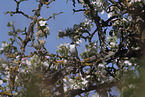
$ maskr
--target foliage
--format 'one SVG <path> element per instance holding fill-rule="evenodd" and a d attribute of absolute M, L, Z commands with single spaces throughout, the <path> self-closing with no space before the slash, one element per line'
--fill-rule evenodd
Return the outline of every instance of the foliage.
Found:
<path fill-rule="evenodd" d="M 46 39 L 49 34 L 51 34 L 47 22 L 51 18 L 62 13 L 55 13 L 51 16 L 45 19 L 42 17 L 38 17 L 41 16 L 41 8 L 46 5 L 48 9 L 54 0 L 35 0 L 39 3 L 37 9 L 32 10 L 34 13 L 33 17 L 28 15 L 19 9 L 20 3 L 25 1 L 30 2 L 26 0 L 14 0 L 16 3 L 16 11 L 7 11 L 6 14 L 10 14 L 12 17 L 15 14 L 20 14 L 27 18 L 31 20 L 30 25 L 23 29 L 16 29 L 13 22 L 9 22 L 7 26 L 12 30 L 7 33 L 10 37 L 9 42 L 3 41 L 0 53 L 5 55 L 7 59 L 0 59 L 0 68 L 1 72 L 0 83 L 0 95 L 5 96 L 39 97 L 73 97 L 77 95 L 82 96 L 87 96 L 92 93 L 91 91 L 95 90 L 96 96 L 106 97 L 109 95 L 112 97 L 116 96 L 111 93 L 111 88 L 116 86 L 120 93 L 119 97 L 136 97 L 138 93 L 142 96 L 144 92 L 139 90 L 144 89 L 144 79 L 143 75 L 144 67 L 143 63 L 144 55 L 144 33 L 145 29 L 144 25 L 145 17 L 145 2 L 140 0 L 117 0 L 119 1 L 111 0 L 71 0 L 75 8 L 75 4 L 82 4 L 83 9 L 73 9 L 74 14 L 77 12 L 83 11 L 86 18 L 86 20 L 80 24 L 76 24 L 71 28 L 63 29 L 58 31 L 58 38 L 62 38 L 67 37 L 71 39 L 73 44 L 75 44 L 75 48 L 77 53 L 77 46 L 79 46 L 83 39 L 86 50 L 79 55 L 73 56 L 70 50 L 71 49 L 70 43 L 60 44 L 55 54 L 49 53 L 45 47 Z M 108 20 L 103 20 L 100 15 L 105 13 L 109 14 L 108 15 Z M 27 53 L 26 48 L 28 46 L 34 49 L 36 49 L 29 54 Z M 3 83 L 7 83 L 4 87 Z M 111 30 L 108 28 L 111 27 Z M 141 83 L 138 81 L 141 80 Z M 142 86 L 142 88 L 138 87 Z M 98 38 L 97 40 L 96 35 Z"/>

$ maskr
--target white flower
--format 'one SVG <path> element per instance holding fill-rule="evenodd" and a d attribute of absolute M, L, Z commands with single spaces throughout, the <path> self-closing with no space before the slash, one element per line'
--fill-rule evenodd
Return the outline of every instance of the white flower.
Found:
<path fill-rule="evenodd" d="M 67 64 L 67 60 L 64 59 L 64 64 Z"/>
<path fill-rule="evenodd" d="M 44 32 L 49 35 L 50 34 L 49 30 L 50 32 L 49 27 L 47 27 L 43 29 Z"/>
<path fill-rule="evenodd" d="M 133 49 L 138 50 L 140 49 L 140 47 L 136 47 Z"/>
<path fill-rule="evenodd" d="M 69 43 L 64 43 L 64 45 L 67 49 L 69 44 Z"/>
<path fill-rule="evenodd" d="M 85 90 L 84 86 L 83 88 L 82 86 L 82 90 Z"/>
<path fill-rule="evenodd" d="M 87 75 L 86 78 L 90 78 L 90 75 Z"/>
<path fill-rule="evenodd" d="M 79 89 L 81 87 L 78 85 L 74 85 L 74 89 Z"/>
<path fill-rule="evenodd" d="M 81 83 L 85 85 L 89 82 L 85 79 L 85 78 L 81 78 L 83 82 Z"/>
<path fill-rule="evenodd" d="M 16 92 L 12 94 L 16 95 L 19 94 L 17 93 L 19 92 Z"/>
<path fill-rule="evenodd" d="M 133 63 L 128 63 L 129 66 L 133 65 L 131 64 Z"/>
<path fill-rule="evenodd" d="M 105 67 L 104 64 L 99 64 L 98 67 Z"/>
<path fill-rule="evenodd" d="M 82 40 L 78 40 L 77 39 L 76 44 L 82 43 Z"/>
<path fill-rule="evenodd" d="M 46 62 L 42 63 L 46 66 L 49 66 L 48 62 Z"/>
<path fill-rule="evenodd" d="M 0 80 L 0 85 L 4 84 L 3 83 L 3 80 Z"/>
<path fill-rule="evenodd" d="M 38 30 L 35 35 L 36 36 L 36 39 L 41 38 L 45 36 L 45 34 L 49 35 L 50 33 L 49 31 L 47 31 L 47 28 L 42 29 L 44 30 L 44 33 L 42 32 L 42 30 Z M 44 34 L 44 33 L 46 33 Z"/>
<path fill-rule="evenodd" d="M 101 83 L 104 83 L 106 81 L 101 81 Z"/>
<path fill-rule="evenodd" d="M 130 62 L 126 60 L 125 59 L 124 63 L 127 64 Z"/>
<path fill-rule="evenodd" d="M 126 60 L 125 59 L 124 63 L 129 65 L 130 67 L 132 64 L 132 63 Z"/>
<path fill-rule="evenodd" d="M 27 60 L 29 58 L 25 57 L 21 59 L 23 60 L 21 61 Z"/>
<path fill-rule="evenodd" d="M 108 18 L 109 18 L 114 14 L 111 12 L 109 13 L 108 14 Z"/>
<path fill-rule="evenodd" d="M 6 65 L 6 64 L 2 64 L 2 65 L 5 69 Z"/>
<path fill-rule="evenodd" d="M 9 70 L 8 65 L 5 69 L 5 70 Z"/>
<path fill-rule="evenodd" d="M 4 43 L 2 43 L 2 48 L 0 48 L 0 50 L 4 50 L 5 49 L 3 48 L 8 46 L 8 43 L 6 42 Z"/>
<path fill-rule="evenodd" d="M 115 46 L 117 44 L 114 42 L 110 42 L 110 45 Z"/>
<path fill-rule="evenodd" d="M 45 56 L 47 59 L 51 57 L 48 56 Z"/>
<path fill-rule="evenodd" d="M 19 76 L 16 76 L 15 81 L 17 81 L 18 77 Z"/>
<path fill-rule="evenodd" d="M 68 82 L 67 81 L 64 77 L 63 80 L 64 82 Z"/>
<path fill-rule="evenodd" d="M 104 14 L 104 10 L 102 10 L 101 14 L 103 15 Z"/>
<path fill-rule="evenodd" d="M 70 83 L 74 83 L 74 80 L 73 79 L 69 79 L 69 80 Z"/>
<path fill-rule="evenodd" d="M 39 40 L 41 39 L 38 39 L 39 43 L 37 44 L 42 45 L 44 45 L 46 41 L 44 40 L 46 39 Z"/>
<path fill-rule="evenodd" d="M 21 69 L 20 72 L 25 73 L 25 70 L 23 69 Z"/>
<path fill-rule="evenodd" d="M 58 66 L 54 65 L 52 65 L 51 64 L 50 69 L 55 69 L 53 68 L 58 69 Z"/>
<path fill-rule="evenodd" d="M 121 20 L 126 21 L 128 21 L 124 18 Z"/>
<path fill-rule="evenodd" d="M 45 26 L 47 21 L 46 21 L 40 20 L 42 21 L 39 21 L 40 26 Z"/>
<path fill-rule="evenodd" d="M 31 62 L 27 60 L 26 59 L 26 63 L 29 67 L 31 64 Z"/>
<path fill-rule="evenodd" d="M 90 48 L 89 49 L 88 51 L 92 54 L 93 54 L 98 52 L 98 49 L 94 46 Z"/>
<path fill-rule="evenodd" d="M 92 97 L 100 97 L 99 94 L 96 93 L 95 95 L 92 95 Z"/>
<path fill-rule="evenodd" d="M 0 50 L 5 50 L 2 48 L 0 48 Z"/>
<path fill-rule="evenodd" d="M 8 46 L 8 43 L 2 43 L 2 45 L 3 49 L 4 47 Z"/>
<path fill-rule="evenodd" d="M 88 75 L 91 69 L 90 68 L 85 71 Z"/>
<path fill-rule="evenodd" d="M 141 0 L 132 0 L 128 3 L 131 4 L 138 1 L 139 2 L 141 2 Z"/>
<path fill-rule="evenodd" d="M 68 91 L 67 90 L 67 86 L 68 85 L 64 84 L 64 92 Z"/>
<path fill-rule="evenodd" d="M 21 56 L 16 56 L 16 60 L 17 59 Z"/>
<path fill-rule="evenodd" d="M 10 77 L 9 71 L 4 79 L 5 80 L 7 80 L 8 81 Z"/>

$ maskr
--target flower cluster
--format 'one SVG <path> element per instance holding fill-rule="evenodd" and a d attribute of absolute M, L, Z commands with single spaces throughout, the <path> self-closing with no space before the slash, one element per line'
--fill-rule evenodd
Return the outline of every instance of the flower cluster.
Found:
<path fill-rule="evenodd" d="M 86 46 L 85 52 L 82 53 L 81 56 L 83 59 L 87 58 L 87 56 L 91 56 L 90 57 L 97 54 L 98 52 L 98 47 L 99 49 L 98 42 L 93 42 L 88 45 L 86 43 L 85 48 Z"/>
<path fill-rule="evenodd" d="M 130 0 L 129 4 L 132 4 L 136 2 L 141 2 L 143 0 Z"/>
<path fill-rule="evenodd" d="M 85 19 L 85 21 L 79 24 L 76 24 L 72 27 L 74 28 L 67 28 L 65 31 L 59 30 L 58 34 L 58 38 L 68 37 L 74 41 L 72 42 L 77 42 L 82 38 L 84 38 L 84 34 L 85 34 L 89 33 L 87 32 L 90 31 L 93 26 L 93 22 L 91 20 L 87 19 Z"/>
<path fill-rule="evenodd" d="M 69 46 L 68 48 L 69 43 L 63 43 L 65 44 L 61 44 L 58 46 L 56 47 L 58 48 L 57 53 L 60 53 L 60 55 L 65 56 L 67 56 L 69 51 Z"/>
<path fill-rule="evenodd" d="M 75 79 L 69 78 L 67 76 L 63 79 L 64 83 L 64 90 L 65 92 L 69 90 L 78 89 L 80 89 L 85 90 L 85 86 L 89 85 L 88 84 L 88 80 L 86 79 L 90 78 L 90 75 L 89 75 L 85 77 L 86 78 L 82 77 L 82 74 L 78 74 Z"/>
<path fill-rule="evenodd" d="M 2 44 L 2 48 L 0 48 L 1 51 L 5 49 L 8 45 L 8 43 L 7 42 L 3 42 Z"/>
<path fill-rule="evenodd" d="M 91 0 L 94 7 L 96 11 L 98 11 L 102 13 L 103 14 L 105 9 L 106 12 L 106 8 L 107 9 L 109 5 L 108 0 L 96 0 L 98 1 L 94 0 Z"/>
<path fill-rule="evenodd" d="M 50 31 L 48 26 L 47 28 L 47 22 L 46 24 L 47 20 L 46 22 L 43 18 L 39 18 L 41 19 L 39 20 L 36 27 L 37 31 L 35 35 L 38 39 L 43 38 L 41 37 L 46 37 L 47 39 L 47 35 L 51 34 L 50 33 L 49 31 Z"/>

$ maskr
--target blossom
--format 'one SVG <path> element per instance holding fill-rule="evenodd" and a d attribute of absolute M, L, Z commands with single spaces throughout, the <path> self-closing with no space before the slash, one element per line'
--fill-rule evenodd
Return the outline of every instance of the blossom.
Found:
<path fill-rule="evenodd" d="M 3 83 L 3 80 L 0 80 L 0 85 L 4 84 Z"/>
<path fill-rule="evenodd" d="M 69 44 L 69 43 L 64 43 L 64 45 L 67 49 Z"/>
<path fill-rule="evenodd" d="M 112 15 L 113 17 L 113 13 L 111 12 L 109 14 L 108 12 L 108 17 L 109 19 Z"/>
<path fill-rule="evenodd" d="M 81 83 L 85 85 L 89 82 L 85 79 L 85 78 L 81 78 L 83 82 Z"/>
<path fill-rule="evenodd" d="M 74 80 L 73 79 L 69 79 L 69 82 L 73 84 L 74 82 Z"/>
<path fill-rule="evenodd" d="M 19 80 L 18 79 L 18 76 L 16 76 L 15 81 Z"/>
<path fill-rule="evenodd" d="M 104 10 L 102 10 L 101 14 L 103 15 L 104 14 Z"/>
<path fill-rule="evenodd" d="M 2 64 L 2 65 L 5 69 L 6 65 L 6 64 Z"/>
<path fill-rule="evenodd" d="M 82 40 L 78 40 L 77 39 L 76 44 L 82 43 Z"/>
<path fill-rule="evenodd" d="M 49 66 L 48 62 L 46 62 L 42 63 L 46 66 Z"/>
<path fill-rule="evenodd" d="M 133 49 L 138 50 L 140 49 L 140 47 L 136 47 Z"/>
<path fill-rule="evenodd" d="M 44 36 L 44 32 L 43 34 L 42 30 L 38 30 L 35 35 L 37 38 L 40 38 Z"/>
<path fill-rule="evenodd" d="M 16 56 L 16 60 L 17 59 L 21 56 Z"/>
<path fill-rule="evenodd" d="M 27 60 L 26 59 L 26 63 L 29 67 L 31 64 L 31 62 Z"/>
<path fill-rule="evenodd" d="M 127 64 L 130 62 L 127 60 L 125 60 L 124 63 Z"/>
<path fill-rule="evenodd" d="M 21 73 L 25 73 L 25 69 L 21 69 L 20 71 Z"/>
<path fill-rule="evenodd" d="M 44 45 L 46 41 L 44 40 L 46 39 L 40 40 L 38 39 L 39 42 L 38 45 Z"/>
<path fill-rule="evenodd" d="M 81 87 L 79 85 L 75 84 L 74 87 L 74 89 L 79 89 Z"/>
<path fill-rule="evenodd" d="M 2 47 L 4 47 L 8 46 L 8 43 L 2 43 Z"/>
<path fill-rule="evenodd" d="M 67 64 L 67 60 L 64 59 L 63 62 L 64 60 L 64 64 Z"/>
<path fill-rule="evenodd" d="M 68 85 L 64 84 L 64 92 L 68 91 L 67 90 L 67 86 Z"/>
<path fill-rule="evenodd" d="M 131 4 L 135 2 L 141 2 L 141 0 L 132 0 L 128 3 Z"/>
<path fill-rule="evenodd" d="M 0 48 L 0 50 L 4 50 L 4 48 L 8 46 L 8 43 L 7 42 L 3 42 L 2 44 L 2 48 Z"/>
<path fill-rule="evenodd" d="M 59 46 L 56 47 L 59 49 L 61 49 L 59 48 L 66 46 L 64 47 L 68 48 L 69 43 L 67 43 L 61 44 L 61 42 Z"/>
<path fill-rule="evenodd" d="M 66 78 L 63 78 L 63 81 L 66 82 L 67 82 Z"/>
<path fill-rule="evenodd" d="M 104 64 L 99 64 L 98 67 L 105 67 Z"/>
<path fill-rule="evenodd" d="M 5 70 L 9 70 L 9 69 L 8 65 L 5 69 Z"/>
<path fill-rule="evenodd" d="M 129 65 L 130 66 L 133 64 L 127 60 L 125 60 L 124 63 Z"/>
<path fill-rule="evenodd" d="M 39 22 L 40 26 L 45 26 L 47 21 L 42 20 L 40 21 Z"/>
<path fill-rule="evenodd" d="M 13 93 L 13 95 L 18 95 L 18 92 L 14 92 L 16 93 Z"/>
<path fill-rule="evenodd" d="M 86 78 L 90 78 L 90 75 L 87 75 Z"/>
<path fill-rule="evenodd" d="M 114 42 L 110 42 L 111 47 L 112 46 L 115 46 L 117 44 Z"/>
<path fill-rule="evenodd" d="M 50 32 L 49 27 L 47 27 L 43 29 L 44 32 L 49 35 L 50 34 L 49 30 Z"/>
<path fill-rule="evenodd" d="M 100 97 L 100 96 L 97 92 L 94 96 L 93 94 L 92 97 Z"/>
<path fill-rule="evenodd" d="M 94 46 L 90 48 L 89 49 L 88 51 L 92 54 L 97 53 L 98 52 L 98 48 L 95 47 L 97 46 Z"/>

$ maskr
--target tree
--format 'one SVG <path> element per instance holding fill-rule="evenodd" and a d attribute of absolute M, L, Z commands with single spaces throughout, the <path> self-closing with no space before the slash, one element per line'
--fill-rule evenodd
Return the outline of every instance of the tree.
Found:
<path fill-rule="evenodd" d="M 51 16 L 47 18 L 39 17 L 41 16 L 40 12 L 42 7 L 46 5 L 48 7 L 56 0 L 35 0 L 39 3 L 37 8 L 33 10 L 34 14 L 32 17 L 28 15 L 19 9 L 21 3 L 28 0 L 14 0 L 16 3 L 16 11 L 7 11 L 6 14 L 10 14 L 12 16 L 15 14 L 20 14 L 27 18 L 31 20 L 30 25 L 23 29 L 16 29 L 13 22 L 9 22 L 7 26 L 11 28 L 11 31 L 8 32 L 9 36 L 13 37 L 9 39 L 10 43 L 5 41 L 2 43 L 1 54 L 5 55 L 7 59 L 1 59 L 0 64 L 1 75 L 0 82 L 1 88 L 0 95 L 5 96 L 13 97 L 11 96 L 34 97 L 73 97 L 77 95 L 82 96 L 88 96 L 94 89 L 97 97 L 108 97 L 106 96 L 115 97 L 110 93 L 112 87 L 116 87 L 121 92 L 120 97 L 129 97 L 127 96 L 136 97 L 139 93 L 141 97 L 145 94 L 140 90 L 144 90 L 144 79 L 143 75 L 144 67 L 144 52 L 145 14 L 145 2 L 140 0 L 117 0 L 119 1 L 111 0 L 71 0 L 75 8 L 76 4 L 82 4 L 83 8 L 78 9 L 73 9 L 74 14 L 77 12 L 83 11 L 86 18 L 86 20 L 79 24 L 74 24 L 73 28 L 68 28 L 64 30 L 58 30 L 58 38 L 62 38 L 67 37 L 71 39 L 73 43 L 65 44 L 60 44 L 56 54 L 49 53 L 45 47 L 45 40 L 50 33 L 49 28 L 46 23 L 49 19 L 53 18 L 57 15 L 62 14 L 62 12 L 58 13 L 55 13 Z M 84 39 L 84 42 L 86 50 L 79 55 L 77 48 Z M 102 19 L 100 14 L 108 13 L 108 19 L 106 20 Z M 36 49 L 29 54 L 27 52 L 27 47 L 30 47 Z M 2 83 L 6 83 L 6 86 L 2 86 Z M 109 31 L 109 26 L 111 28 Z"/>

